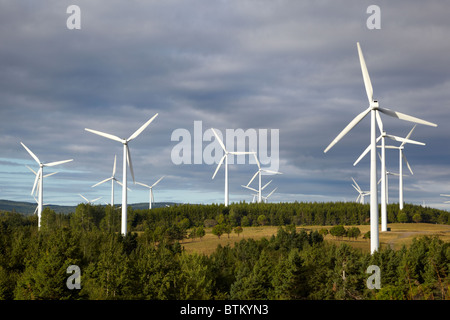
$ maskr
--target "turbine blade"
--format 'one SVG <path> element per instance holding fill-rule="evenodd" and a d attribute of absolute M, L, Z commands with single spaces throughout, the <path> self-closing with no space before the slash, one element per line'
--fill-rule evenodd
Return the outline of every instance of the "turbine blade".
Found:
<path fill-rule="evenodd" d="M 38 157 L 27 147 L 21 142 L 20 142 L 21 144 L 26 150 L 33 158 L 39 165 L 41 163 Z"/>
<path fill-rule="evenodd" d="M 369 107 L 354 118 L 339 134 L 330 144 L 324 151 L 325 154 L 332 147 L 344 136 L 354 127 L 371 111 L 371 108 Z"/>
<path fill-rule="evenodd" d="M 277 187 L 273 190 L 271 190 L 273 191 L 269 193 L 266 197 L 266 199 L 272 195 L 277 189 Z"/>
<path fill-rule="evenodd" d="M 354 179 L 353 177 L 351 178 L 357 187 L 357 190 L 360 191 L 362 190 L 355 180 Z"/>
<path fill-rule="evenodd" d="M 221 159 L 217 167 L 216 168 L 216 169 L 212 177 L 213 180 L 218 171 L 224 160 L 227 155 L 226 153 Z"/>
<path fill-rule="evenodd" d="M 85 201 L 89 202 L 89 200 L 85 197 L 83 195 L 79 194 Z"/>
<path fill-rule="evenodd" d="M 242 155 L 253 154 L 253 152 L 238 152 L 232 151 L 234 152 L 229 152 L 230 154 L 235 155 Z"/>
<path fill-rule="evenodd" d="M 262 169 L 262 171 L 273 174 L 283 174 L 280 172 L 274 171 L 272 170 Z"/>
<path fill-rule="evenodd" d="M 127 142 L 132 140 L 136 138 L 154 119 L 158 116 L 158 113 L 157 113 L 151 118 L 143 125 L 130 136 L 127 140 Z"/>
<path fill-rule="evenodd" d="M 33 194 L 36 187 L 36 185 L 37 185 L 41 175 L 42 175 L 42 169 L 41 167 L 38 171 L 37 175 L 36 175 L 33 187 L 31 192 L 31 196 Z"/>
<path fill-rule="evenodd" d="M 425 145 L 425 143 L 420 142 L 413 140 L 392 135 L 387 134 L 386 137 L 398 142 L 402 142 L 401 146 L 402 146 L 406 143 L 414 144 L 419 145 Z"/>
<path fill-rule="evenodd" d="M 165 176 L 162 177 L 154 183 L 151 187 L 153 187 L 157 185 L 164 177 Z"/>
<path fill-rule="evenodd" d="M 357 46 L 360 63 L 365 87 L 369 103 L 373 103 L 373 89 L 369 75 L 365 61 L 359 42 L 357 42 Z"/>
<path fill-rule="evenodd" d="M 253 176 L 249 182 L 248 182 L 247 186 L 249 186 L 251 183 L 256 177 L 260 172 L 260 170 L 258 170 Z"/>
<path fill-rule="evenodd" d="M 273 180 L 270 180 L 269 182 L 264 185 L 261 189 L 261 191 L 265 189 Z"/>
<path fill-rule="evenodd" d="M 409 139 L 412 133 L 417 125 L 415 124 L 414 126 L 408 134 L 405 139 Z M 402 146 L 405 144 L 403 143 L 400 145 Z"/>
<path fill-rule="evenodd" d="M 409 164 L 406 157 L 404 153 L 402 151 L 402 156 L 408 168 L 412 175 L 413 175 L 413 172 L 410 165 Z"/>
<path fill-rule="evenodd" d="M 148 188 L 152 188 L 148 185 L 143 183 L 137 182 L 135 183 L 137 184 Z"/>
<path fill-rule="evenodd" d="M 92 203 L 96 201 L 97 201 L 103 197 L 99 197 L 95 199 L 90 202 Z"/>
<path fill-rule="evenodd" d="M 95 130 L 85 128 L 86 131 L 102 136 L 112 140 L 117 141 L 123 143 L 124 143 L 124 140 L 116 136 L 111 134 L 105 133 Z"/>
<path fill-rule="evenodd" d="M 51 173 L 44 175 L 44 178 L 57 174 L 59 172 L 55 172 Z"/>
<path fill-rule="evenodd" d="M 113 177 L 111 177 L 106 179 L 105 179 L 91 186 L 91 187 L 95 187 L 104 183 L 108 181 L 113 179 Z"/>
<path fill-rule="evenodd" d="M 437 127 L 437 124 L 432 123 L 415 117 L 411 116 L 395 111 L 386 108 L 382 108 L 378 108 L 379 111 L 388 115 L 392 117 L 400 119 L 405 121 L 409 121 L 415 123 L 426 125 L 434 127 Z"/>
<path fill-rule="evenodd" d="M 32 168 L 27 165 L 26 166 L 27 168 L 36 175 L 38 173 L 32 169 Z"/>
<path fill-rule="evenodd" d="M 55 166 L 61 164 L 73 161 L 73 159 L 68 159 L 70 160 L 65 160 L 61 161 L 53 162 L 45 164 L 44 165 L 44 166 L 49 167 Z"/>
<path fill-rule="evenodd" d="M 130 151 L 128 145 L 126 145 L 127 161 L 130 168 L 130 170 L 132 177 L 134 185 L 135 184 L 135 180 L 133 168 L 132 163 Z"/>
<path fill-rule="evenodd" d="M 255 189 L 248 186 L 242 185 L 241 186 L 243 187 L 250 190 L 257 192 L 259 192 L 259 191 Z"/>
<path fill-rule="evenodd" d="M 259 169 L 261 169 L 260 164 L 260 163 L 257 157 L 256 152 L 255 152 L 252 150 L 254 153 L 253 154 L 257 165 Z"/>
<path fill-rule="evenodd" d="M 360 160 L 364 158 L 366 154 L 370 151 L 371 145 L 369 145 L 363 152 L 359 157 L 354 163 L 353 166 L 356 166 L 360 161 Z"/>
<path fill-rule="evenodd" d="M 116 172 L 116 154 L 114 158 L 113 170 L 112 177 L 114 177 Z"/>
<path fill-rule="evenodd" d="M 226 154 L 227 152 L 227 151 L 222 141 L 217 134 L 213 128 L 211 128 L 212 131 L 220 145 L 225 152 Z"/>

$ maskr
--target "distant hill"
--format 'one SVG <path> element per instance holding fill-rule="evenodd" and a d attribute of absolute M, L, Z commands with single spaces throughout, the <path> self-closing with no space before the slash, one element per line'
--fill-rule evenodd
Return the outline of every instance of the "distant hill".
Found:
<path fill-rule="evenodd" d="M 0 200 L 0 211 L 13 211 L 23 214 L 33 214 L 36 208 L 36 203 L 26 202 L 22 202 L 6 200 Z M 75 212 L 76 206 L 68 206 L 50 205 L 52 204 L 43 207 L 48 207 L 53 210 L 57 213 L 62 213 L 66 214 L 71 212 Z M 128 204 L 134 209 L 148 209 L 149 203 L 137 203 L 135 204 Z M 157 202 L 152 205 L 153 209 L 154 208 L 169 206 L 177 204 L 173 202 Z"/>

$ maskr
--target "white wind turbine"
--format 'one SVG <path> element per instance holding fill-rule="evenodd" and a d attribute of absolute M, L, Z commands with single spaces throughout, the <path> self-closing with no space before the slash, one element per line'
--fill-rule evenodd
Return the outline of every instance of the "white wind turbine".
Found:
<path fill-rule="evenodd" d="M 95 201 L 97 201 L 103 197 L 99 197 L 92 200 L 89 200 L 81 194 L 79 194 L 81 198 L 82 197 L 88 204 L 92 205 Z"/>
<path fill-rule="evenodd" d="M 364 204 L 364 198 L 366 195 L 370 195 L 370 192 L 368 191 L 363 191 L 354 179 L 352 176 L 353 183 L 355 184 L 352 184 L 353 188 L 359 193 L 358 197 L 356 198 L 356 202 L 361 202 L 359 203 Z"/>
<path fill-rule="evenodd" d="M 379 246 L 378 217 L 377 177 L 376 144 L 376 113 L 380 112 L 399 119 L 413 122 L 436 127 L 436 124 L 413 117 L 402 113 L 379 107 L 378 101 L 373 99 L 373 89 L 369 75 L 359 42 L 357 42 L 358 53 L 366 92 L 369 103 L 369 107 L 354 118 L 339 134 L 328 146 L 324 151 L 325 153 L 330 149 L 364 118 L 370 113 L 371 114 L 370 145 L 371 154 L 370 167 L 370 217 L 371 225 L 370 229 L 371 239 L 371 254 L 378 250 Z"/>
<path fill-rule="evenodd" d="M 258 196 L 262 194 L 259 192 L 263 190 L 273 181 L 271 180 L 268 182 L 262 187 L 258 190 L 254 189 L 255 188 L 250 187 L 247 185 L 241 185 L 242 187 L 250 190 L 256 193 L 253 194 L 253 198 L 252 202 L 254 202 L 260 197 Z M 256 196 L 256 200 L 255 198 Z M 260 203 L 259 201 L 258 203 Z"/>
<path fill-rule="evenodd" d="M 38 201 L 38 227 L 40 230 L 41 223 L 41 219 L 43 203 L 43 178 L 50 175 L 43 175 L 43 168 L 46 167 L 50 167 L 65 163 L 72 161 L 73 161 L 73 159 L 53 162 L 43 164 L 36 155 L 27 147 L 21 142 L 21 144 L 32 157 L 39 165 L 40 168 L 36 175 L 36 176 L 31 194 L 33 194 L 36 187 L 38 184 L 38 190 L 39 194 Z"/>
<path fill-rule="evenodd" d="M 268 195 L 264 197 L 264 196 L 262 197 L 265 203 L 267 203 L 268 199 L 277 189 L 277 187 L 271 191 Z"/>
<path fill-rule="evenodd" d="M 150 186 L 146 184 L 138 182 L 135 183 L 138 184 L 147 188 L 149 188 L 149 209 L 152 209 L 152 204 L 154 201 L 153 191 L 153 187 L 154 187 L 165 177 L 163 176 L 152 185 Z"/>
<path fill-rule="evenodd" d="M 256 177 L 258 174 L 259 178 L 259 187 L 257 191 L 258 193 L 258 202 L 259 204 L 262 200 L 262 192 L 263 188 L 261 186 L 261 180 L 262 172 L 266 172 L 272 174 L 283 174 L 280 172 L 278 172 L 266 169 L 261 168 L 260 163 L 257 158 L 256 153 L 253 153 L 254 157 L 256 161 L 257 167 L 258 165 L 258 170 L 251 179 L 248 183 L 247 186 L 247 188 Z"/>
<path fill-rule="evenodd" d="M 383 124 L 380 117 L 377 112 L 377 123 L 380 131 L 380 135 L 375 142 L 378 143 L 381 139 L 381 146 L 377 146 L 381 148 L 381 157 L 378 153 L 381 163 L 381 180 L 377 183 L 381 183 L 381 231 L 387 231 L 387 207 L 388 187 L 388 172 L 386 171 L 385 148 L 397 148 L 392 146 L 385 146 L 385 137 L 398 142 L 402 142 L 402 146 L 406 143 L 414 144 L 419 145 L 425 145 L 424 143 L 409 139 L 416 126 L 416 124 L 405 138 L 404 138 L 393 135 L 387 134 L 384 129 Z M 353 165 L 356 166 L 363 157 L 370 151 L 371 145 L 369 145 L 363 152 Z M 389 173 L 391 175 L 398 175 L 393 173 Z"/>
<path fill-rule="evenodd" d="M 123 185 L 120 181 L 115 178 L 116 168 L 116 154 L 114 158 L 113 171 L 111 177 L 110 177 L 99 182 L 93 185 L 92 187 L 95 187 L 104 183 L 111 180 L 111 207 L 114 207 L 114 182 L 118 183 L 119 185 L 123 186 Z M 130 190 L 129 187 L 128 190 Z"/>
<path fill-rule="evenodd" d="M 219 169 L 224 161 L 225 159 L 225 192 L 224 190 L 225 195 L 225 199 L 224 203 L 227 207 L 229 203 L 229 197 L 228 176 L 228 155 L 239 155 L 252 154 L 255 152 L 237 152 L 227 151 L 222 141 L 217 134 L 213 128 L 211 128 L 217 140 L 224 151 L 224 155 L 221 159 L 212 177 L 213 180 Z"/>
<path fill-rule="evenodd" d="M 123 171 L 122 194 L 122 212 L 121 231 L 122 235 L 126 235 L 127 231 L 127 163 L 128 163 L 133 180 L 134 183 L 135 181 L 133 169 L 128 143 L 134 139 L 157 117 L 158 113 L 157 113 L 143 125 L 137 130 L 127 139 L 123 139 L 111 134 L 105 133 L 98 131 L 86 128 L 85 130 L 90 132 L 107 138 L 121 143 L 123 144 Z"/>
<path fill-rule="evenodd" d="M 410 165 L 407 160 L 403 150 L 404 150 L 404 146 L 406 142 L 410 143 L 409 141 L 405 141 L 399 146 L 386 146 L 386 148 L 391 149 L 397 149 L 399 152 L 399 209 L 402 210 L 404 206 L 403 191 L 403 159 L 406 164 L 408 168 L 411 173 L 413 176 L 413 172 Z M 409 133 L 407 137 L 409 138 L 409 137 L 412 133 L 415 127 L 413 127 L 411 131 Z M 425 145 L 425 143 L 417 143 L 415 144 Z"/>

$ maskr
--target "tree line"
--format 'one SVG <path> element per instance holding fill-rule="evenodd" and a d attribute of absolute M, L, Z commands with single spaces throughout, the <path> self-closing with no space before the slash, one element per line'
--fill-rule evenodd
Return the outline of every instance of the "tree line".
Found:
<path fill-rule="evenodd" d="M 110 229 L 106 221 L 100 220 L 100 228 L 71 227 L 56 219 L 56 226 L 38 231 L 33 217 L 8 212 L 0 214 L 0 299 L 166 299 L 173 300 L 198 299 L 371 299 L 450 299 L 450 243 L 446 243 L 436 237 L 424 237 L 415 239 L 411 245 L 396 251 L 389 248 L 384 248 L 372 255 L 344 244 L 337 245 L 326 242 L 318 231 L 297 231 L 294 225 L 279 227 L 277 234 L 267 239 L 242 239 L 233 246 L 218 246 L 212 254 L 206 255 L 185 252 L 178 241 L 169 241 L 166 237 L 156 243 L 150 232 L 131 232 L 125 237 Z M 378 265 L 381 270 L 381 290 L 370 290 L 365 283 L 369 275 L 365 272 L 369 265 Z M 68 278 L 67 267 L 77 265 L 81 271 L 81 290 L 71 290 L 65 285 Z"/>
<path fill-rule="evenodd" d="M 342 224 L 368 224 L 369 206 L 353 203 L 297 203 L 255 204 L 239 203 L 225 207 L 221 205 L 180 205 L 149 210 L 128 210 L 129 234 L 125 237 L 120 235 L 120 209 L 116 208 L 81 204 L 71 214 L 59 214 L 45 207 L 42 215 L 41 230 L 37 231 L 37 217 L 10 212 L 0 212 L 0 299 L 380 299 L 449 298 L 450 245 L 436 238 L 422 238 L 414 241 L 410 247 L 396 251 L 384 249 L 372 256 L 345 245 L 337 246 L 322 241 L 325 230 L 336 237 L 358 237 L 360 233 L 357 227 L 345 229 Z M 209 256 L 185 253 L 178 241 L 187 238 L 203 237 L 208 227 L 218 236 L 232 232 L 240 232 L 243 228 L 258 225 L 280 225 L 277 236 L 262 240 L 242 239 L 233 246 L 219 247 Z M 416 222 L 449 223 L 449 212 L 407 204 L 400 213 L 394 204 L 387 207 L 389 222 Z M 377 291 L 367 289 L 365 268 L 371 264 L 382 266 L 382 289 Z M 78 265 L 82 271 L 82 290 L 69 290 L 65 284 L 68 265 Z M 316 232 L 296 231 L 294 225 L 335 225 L 329 230 L 324 228 Z"/>

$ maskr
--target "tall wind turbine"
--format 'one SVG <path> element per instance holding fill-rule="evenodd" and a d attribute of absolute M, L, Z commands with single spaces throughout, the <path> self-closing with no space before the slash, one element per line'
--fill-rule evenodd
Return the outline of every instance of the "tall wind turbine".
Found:
<path fill-rule="evenodd" d="M 402 210 L 404 206 L 403 191 L 403 159 L 412 175 L 413 175 L 413 172 L 410 165 L 407 160 L 403 150 L 404 150 L 404 147 L 405 143 L 410 143 L 409 141 L 405 141 L 399 146 L 386 146 L 386 148 L 391 149 L 397 149 L 399 152 L 399 209 Z M 413 127 L 411 131 L 409 133 L 407 137 L 408 138 L 412 133 L 415 127 Z M 423 143 L 416 143 L 422 145 L 426 145 Z"/>
<path fill-rule="evenodd" d="M 133 180 L 134 183 L 135 181 L 133 169 L 128 143 L 137 137 L 158 115 L 158 113 L 151 118 L 143 125 L 137 130 L 127 139 L 123 139 L 111 134 L 105 133 L 98 131 L 90 129 L 85 128 L 85 130 L 90 132 L 107 138 L 121 143 L 123 144 L 123 165 L 122 200 L 122 216 L 121 231 L 122 235 L 127 235 L 127 163 L 128 163 Z"/>
<path fill-rule="evenodd" d="M 369 107 L 354 118 L 339 134 L 324 151 L 325 153 L 330 149 L 343 137 L 364 118 L 370 113 L 371 114 L 370 145 L 371 156 L 370 165 L 370 214 L 371 226 L 370 230 L 371 238 L 371 254 L 379 249 L 378 214 L 377 180 L 376 141 L 376 113 L 380 112 L 399 119 L 413 122 L 436 127 L 436 124 L 413 117 L 402 113 L 379 107 L 378 101 L 373 99 L 373 89 L 369 75 L 359 42 L 357 42 L 357 48 L 366 92 L 369 103 Z"/>
<path fill-rule="evenodd" d="M 104 183 L 111 180 L 111 207 L 114 207 L 114 182 L 118 183 L 119 185 L 123 186 L 123 185 L 120 181 L 115 178 L 116 168 L 116 154 L 114 158 L 113 171 L 111 177 L 110 177 L 99 182 L 93 185 L 92 187 L 95 187 Z M 129 191 L 129 188 L 128 189 Z"/>
<path fill-rule="evenodd" d="M 247 188 L 256 177 L 257 176 L 259 176 L 259 187 L 257 193 L 258 191 L 258 202 L 259 204 L 262 200 L 262 195 L 261 178 L 262 172 L 266 172 L 272 174 L 283 174 L 280 172 L 278 172 L 266 169 L 261 168 L 260 163 L 257 158 L 256 153 L 253 153 L 255 159 L 258 167 L 258 171 L 256 172 L 248 183 L 247 186 Z"/>
<path fill-rule="evenodd" d="M 138 182 L 135 183 L 138 184 L 147 188 L 149 188 L 149 209 L 152 209 L 152 204 L 154 201 L 153 191 L 153 187 L 154 187 L 165 177 L 163 176 L 152 185 L 151 186 Z"/>
<path fill-rule="evenodd" d="M 41 223 L 41 219 L 43 203 L 43 179 L 45 176 L 43 175 L 43 171 L 44 167 L 50 167 L 65 163 L 72 161 L 73 161 L 73 159 L 53 162 L 43 164 L 36 155 L 27 147 L 21 142 L 21 144 L 25 149 L 32 157 L 38 164 L 40 168 L 36 175 L 36 176 L 31 194 L 33 194 L 35 188 L 38 183 L 39 196 L 38 201 L 38 227 L 40 230 Z"/>
<path fill-rule="evenodd" d="M 224 155 L 221 159 L 212 177 L 213 180 L 219 169 L 224 161 L 225 159 L 225 192 L 224 190 L 225 195 L 225 199 L 224 203 L 227 207 L 229 203 L 229 197 L 228 176 L 228 157 L 230 154 L 233 155 L 239 155 L 252 154 L 255 152 L 239 152 L 227 151 L 222 141 L 217 134 L 213 128 L 211 128 L 217 140 L 224 151 Z"/>
<path fill-rule="evenodd" d="M 381 231 L 383 232 L 387 231 L 387 206 L 388 188 L 388 184 L 387 180 L 389 175 L 397 175 L 392 173 L 388 173 L 386 170 L 385 149 L 392 146 L 385 146 L 385 137 L 398 142 L 402 142 L 402 146 L 406 143 L 414 144 L 419 145 L 425 145 L 424 143 L 409 139 L 416 126 L 416 124 L 412 129 L 406 137 L 406 138 L 399 137 L 394 135 L 387 134 L 384 129 L 383 124 L 380 117 L 377 112 L 377 122 L 381 135 L 377 138 L 376 143 L 377 143 L 381 140 L 381 149 L 382 155 L 378 154 L 381 162 L 381 180 L 377 183 L 381 183 Z M 367 154 L 371 147 L 370 144 L 363 152 L 353 165 L 356 166 L 363 157 Z"/>

